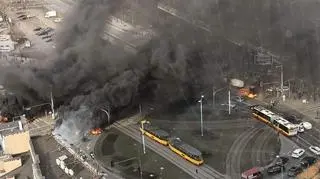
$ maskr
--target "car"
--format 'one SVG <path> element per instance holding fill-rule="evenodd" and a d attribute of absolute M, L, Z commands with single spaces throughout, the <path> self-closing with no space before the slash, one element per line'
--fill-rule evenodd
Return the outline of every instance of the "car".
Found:
<path fill-rule="evenodd" d="M 45 36 L 43 36 L 42 39 L 48 39 L 52 37 L 49 35 Z"/>
<path fill-rule="evenodd" d="M 309 150 L 312 152 L 316 155 L 320 155 L 320 147 L 316 146 L 311 146 L 310 145 Z"/>
<path fill-rule="evenodd" d="M 95 159 L 95 156 L 93 152 L 90 152 L 90 155 L 92 159 Z"/>
<path fill-rule="evenodd" d="M 33 30 L 35 31 L 39 31 L 43 29 L 40 27 L 38 27 Z"/>
<path fill-rule="evenodd" d="M 23 14 L 21 15 L 20 15 L 16 18 L 20 18 L 27 17 L 27 15 Z"/>
<path fill-rule="evenodd" d="M 282 165 L 274 165 L 267 168 L 267 173 L 271 175 L 272 174 L 277 174 L 283 172 L 285 169 L 286 168 Z"/>
<path fill-rule="evenodd" d="M 289 177 L 294 177 L 303 171 L 303 169 L 299 166 L 294 166 L 290 168 L 287 174 Z"/>
<path fill-rule="evenodd" d="M 299 133 L 303 133 L 305 130 L 306 129 L 302 126 L 304 125 L 298 125 L 298 131 Z"/>
<path fill-rule="evenodd" d="M 244 98 L 240 96 L 236 96 L 231 99 L 234 101 L 239 102 L 243 102 L 244 100 Z"/>
<path fill-rule="evenodd" d="M 51 38 L 47 40 L 44 42 L 49 42 L 53 41 Z"/>
<path fill-rule="evenodd" d="M 308 156 L 304 157 L 300 162 L 300 165 L 301 167 L 306 168 L 315 163 L 317 160 L 315 157 Z"/>
<path fill-rule="evenodd" d="M 289 160 L 289 158 L 285 157 L 281 156 L 283 157 L 278 157 L 280 158 L 276 161 L 275 165 L 285 165 Z"/>
<path fill-rule="evenodd" d="M 300 158 L 305 152 L 305 150 L 300 148 L 301 149 L 296 149 L 293 151 L 291 156 L 294 158 Z"/>
<path fill-rule="evenodd" d="M 286 116 L 285 119 L 294 124 L 300 125 L 302 122 L 303 121 L 296 116 L 294 115 L 288 115 L 290 116 Z"/>
<path fill-rule="evenodd" d="M 313 129 L 312 128 L 312 124 L 309 122 L 302 122 L 303 127 L 307 130 Z"/>

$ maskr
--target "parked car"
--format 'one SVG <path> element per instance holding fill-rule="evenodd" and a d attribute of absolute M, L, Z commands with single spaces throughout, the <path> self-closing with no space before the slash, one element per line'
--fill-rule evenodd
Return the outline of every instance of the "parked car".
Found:
<path fill-rule="evenodd" d="M 240 96 L 234 96 L 236 97 L 232 97 L 232 101 L 239 102 L 243 102 L 244 100 L 244 98 Z"/>
<path fill-rule="evenodd" d="M 272 166 L 271 166 L 267 169 L 267 173 L 271 175 L 272 174 L 277 174 L 283 172 L 285 169 L 286 168 L 282 165 L 274 165 Z"/>
<path fill-rule="evenodd" d="M 27 15 L 23 14 L 21 15 L 20 15 L 16 18 L 20 18 L 27 17 Z"/>
<path fill-rule="evenodd" d="M 51 38 L 47 40 L 44 42 L 49 42 L 53 41 Z"/>
<path fill-rule="evenodd" d="M 33 30 L 35 31 L 39 31 L 43 29 L 40 27 L 38 27 Z"/>
<path fill-rule="evenodd" d="M 290 177 L 294 177 L 303 171 L 304 170 L 300 167 L 298 166 L 295 166 L 291 167 L 288 171 L 287 175 Z"/>
<path fill-rule="evenodd" d="M 289 158 L 285 157 L 278 157 L 280 158 L 276 161 L 276 165 L 285 165 L 289 160 Z"/>
<path fill-rule="evenodd" d="M 49 35 L 45 36 L 43 36 L 42 39 L 48 39 L 52 37 Z"/>
<path fill-rule="evenodd" d="M 291 156 L 294 158 L 300 158 L 305 152 L 305 150 L 300 148 L 298 149 L 296 149 L 293 151 Z"/>
<path fill-rule="evenodd" d="M 311 146 L 310 145 L 309 150 L 312 152 L 316 155 L 320 155 L 320 147 L 316 146 Z"/>
<path fill-rule="evenodd" d="M 315 157 L 307 156 L 303 158 L 300 163 L 300 166 L 304 168 L 307 168 L 316 162 L 317 160 Z"/>

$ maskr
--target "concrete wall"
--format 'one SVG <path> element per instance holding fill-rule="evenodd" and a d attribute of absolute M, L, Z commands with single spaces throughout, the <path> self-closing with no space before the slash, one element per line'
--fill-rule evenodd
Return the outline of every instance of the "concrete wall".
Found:
<path fill-rule="evenodd" d="M 23 132 L 18 132 L 10 134 L 3 136 L 3 147 L 4 154 L 8 154 L 13 155 L 23 153 L 29 151 L 30 148 L 29 145 L 30 138 L 29 131 L 21 131 Z"/>
<path fill-rule="evenodd" d="M 31 140 L 29 141 L 30 151 L 31 157 L 33 162 L 32 167 L 33 175 L 33 179 L 43 179 L 46 177 L 42 176 L 42 174 L 40 168 L 40 162 L 39 157 L 35 152 L 34 147 Z"/>

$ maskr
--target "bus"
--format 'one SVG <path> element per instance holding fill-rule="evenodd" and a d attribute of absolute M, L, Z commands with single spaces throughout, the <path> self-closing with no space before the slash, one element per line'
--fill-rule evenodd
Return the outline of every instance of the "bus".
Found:
<path fill-rule="evenodd" d="M 168 145 L 170 149 L 171 150 L 182 157 L 183 158 L 192 163 L 199 166 L 200 165 L 204 163 L 204 161 L 202 157 L 202 153 L 197 149 L 183 142 L 180 138 L 176 137 L 173 137 L 169 139 Z"/>
<path fill-rule="evenodd" d="M 298 125 L 293 124 L 282 117 L 263 107 L 258 105 L 254 106 L 249 107 L 252 111 L 253 116 L 267 124 L 271 126 L 283 134 L 287 136 L 293 136 L 297 135 L 298 131 Z"/>
<path fill-rule="evenodd" d="M 147 136 L 153 140 L 163 145 L 167 146 L 168 144 L 169 133 L 157 127 L 153 126 L 152 127 L 150 122 L 144 124 L 144 128 L 142 129 L 141 125 L 140 128 L 140 130 L 142 134 Z"/>

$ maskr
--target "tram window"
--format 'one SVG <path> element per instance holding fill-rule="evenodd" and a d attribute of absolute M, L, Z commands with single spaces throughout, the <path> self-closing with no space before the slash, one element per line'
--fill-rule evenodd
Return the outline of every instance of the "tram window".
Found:
<path fill-rule="evenodd" d="M 287 133 L 289 133 L 289 131 L 287 127 L 281 124 L 279 124 L 279 128 L 286 132 Z"/>

